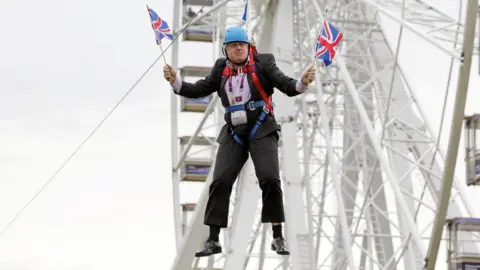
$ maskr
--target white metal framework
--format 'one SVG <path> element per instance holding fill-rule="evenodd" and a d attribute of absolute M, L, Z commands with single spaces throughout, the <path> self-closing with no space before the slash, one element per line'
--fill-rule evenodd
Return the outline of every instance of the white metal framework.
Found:
<path fill-rule="evenodd" d="M 429 44 L 449 56 L 454 64 L 471 62 L 473 50 L 463 51 L 463 43 L 472 43 L 471 31 L 476 25 L 470 21 L 466 24 L 419 0 L 338 0 L 249 0 L 248 32 L 256 41 L 259 52 L 270 52 L 275 55 L 278 66 L 287 74 L 297 79 L 313 61 L 314 43 L 324 17 L 344 33 L 343 44 L 334 64 L 325 72 L 318 72 L 315 82 L 306 93 L 295 98 L 289 98 L 280 93 L 274 95 L 277 121 L 282 125 L 280 157 L 286 216 L 285 233 L 292 255 L 288 257 L 281 257 L 270 251 L 271 225 L 259 223 L 260 195 L 251 161 L 246 164 L 232 193 L 230 227 L 223 231 L 222 243 L 225 253 L 206 259 L 195 259 L 194 254 L 206 237 L 207 228 L 202 224 L 216 149 L 215 138 L 223 122 L 223 112 L 216 95 L 200 100 L 186 100 L 172 94 L 172 139 L 173 185 L 177 254 L 171 268 L 176 270 L 199 269 L 340 269 L 423 269 L 442 188 L 442 179 L 446 153 L 438 141 L 437 135 L 420 104 L 416 92 L 398 61 L 402 32 L 413 32 Z M 175 0 L 173 30 L 178 33 L 192 20 L 172 49 L 173 57 L 172 63 L 185 80 L 196 80 L 207 75 L 216 58 L 221 57 L 222 32 L 229 26 L 241 24 L 244 2 L 239 0 Z M 473 211 L 466 200 L 462 182 L 454 181 L 447 216 L 471 216 Z M 202 66 L 190 64 L 184 55 L 192 49 L 199 55 L 210 44 L 214 57 Z M 387 39 L 382 17 L 395 21 L 401 28 L 396 44 Z M 469 0 L 467 5 L 477 7 L 477 0 Z M 469 75 L 459 72 L 462 79 Z M 436 264 L 444 267 L 444 260 Z M 430 249 L 439 250 L 437 244 Z"/>

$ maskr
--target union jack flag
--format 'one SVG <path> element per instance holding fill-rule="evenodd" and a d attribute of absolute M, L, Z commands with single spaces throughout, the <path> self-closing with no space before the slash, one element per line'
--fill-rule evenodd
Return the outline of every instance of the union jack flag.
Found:
<path fill-rule="evenodd" d="M 344 35 L 340 32 L 331 24 L 326 20 L 324 20 L 323 28 L 320 34 L 318 35 L 316 45 L 316 53 L 315 55 L 316 59 L 322 60 L 325 67 L 331 64 L 336 53 L 336 49 L 337 49 Z"/>
<path fill-rule="evenodd" d="M 147 7 L 151 21 L 151 24 L 153 29 L 155 33 L 157 44 L 160 44 L 162 39 L 166 37 L 167 38 L 171 40 L 173 40 L 174 39 L 173 34 L 166 21 L 162 20 L 157 14 L 157 13 L 147 6 Z"/>

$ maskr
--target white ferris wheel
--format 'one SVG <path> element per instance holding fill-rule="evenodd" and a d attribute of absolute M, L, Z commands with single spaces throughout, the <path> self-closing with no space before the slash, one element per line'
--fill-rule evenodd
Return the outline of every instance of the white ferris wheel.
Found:
<path fill-rule="evenodd" d="M 452 16 L 420 0 L 249 0 L 247 27 L 260 52 L 274 53 L 278 66 L 287 74 L 296 78 L 312 62 L 315 40 L 323 20 L 327 19 L 343 33 L 343 42 L 335 61 L 325 72 L 317 72 L 316 81 L 305 94 L 292 99 L 275 93 L 277 119 L 282 128 L 280 150 L 280 158 L 286 214 L 285 232 L 292 256 L 282 257 L 269 250 L 270 224 L 260 224 L 260 193 L 251 161 L 247 162 L 238 178 L 231 197 L 229 228 L 222 231 L 223 254 L 201 259 L 194 258 L 194 254 L 206 237 L 208 230 L 202 223 L 216 151 L 215 137 L 223 123 L 223 110 L 216 95 L 198 99 L 186 99 L 172 94 L 172 148 L 174 209 L 177 254 L 171 268 L 176 270 L 199 269 L 261 269 L 265 270 L 282 269 L 422 269 L 426 266 L 425 258 L 435 258 L 437 269 L 450 269 L 445 262 L 445 242 L 432 232 L 439 226 L 443 227 L 445 218 L 472 217 L 473 205 L 465 196 L 465 179 L 454 179 L 447 212 L 441 208 L 443 175 L 453 171 L 447 159 L 447 146 L 439 143 L 437 129 L 433 127 L 418 97 L 418 90 L 412 84 L 398 57 L 403 47 L 402 37 L 408 32 L 433 50 L 437 50 L 452 61 L 444 87 L 458 81 L 452 87 L 460 104 L 464 101 L 472 58 L 477 51 L 474 41 L 478 0 L 455 1 L 451 6 L 457 9 L 459 16 Z M 179 70 L 183 80 L 194 81 L 207 75 L 216 58 L 222 57 L 222 34 L 228 26 L 241 25 L 245 2 L 240 0 L 175 0 L 172 29 L 181 35 L 172 46 L 172 66 Z M 185 55 L 193 52 L 211 54 L 211 60 L 192 64 Z M 393 41 L 386 25 L 388 20 L 397 30 Z M 480 249 L 472 243 L 466 244 L 472 252 L 480 253 Z M 460 262 L 460 254 L 450 265 Z M 452 132 L 451 141 L 460 135 Z M 480 239 L 472 234 L 465 239 Z M 457 116 L 464 119 L 463 108 Z M 446 237 L 446 229 L 440 237 Z"/>

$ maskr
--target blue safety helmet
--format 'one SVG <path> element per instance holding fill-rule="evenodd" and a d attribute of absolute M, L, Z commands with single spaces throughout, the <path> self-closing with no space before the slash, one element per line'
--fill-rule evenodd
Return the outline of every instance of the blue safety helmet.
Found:
<path fill-rule="evenodd" d="M 248 38 L 248 36 L 245 30 L 241 27 L 234 26 L 236 27 L 232 27 L 226 30 L 223 44 L 225 44 L 235 42 L 240 42 L 249 43 Z"/>

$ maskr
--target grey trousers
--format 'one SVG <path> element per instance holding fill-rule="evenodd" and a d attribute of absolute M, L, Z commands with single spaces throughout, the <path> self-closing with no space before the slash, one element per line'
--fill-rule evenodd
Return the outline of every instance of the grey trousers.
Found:
<path fill-rule="evenodd" d="M 278 135 L 276 131 L 269 135 L 259 139 L 254 140 L 247 146 L 240 146 L 234 139 L 228 140 L 220 144 L 217 154 L 213 177 L 213 181 L 209 188 L 209 196 L 204 219 L 204 225 L 215 225 L 225 229 L 228 225 L 228 221 L 230 198 L 232 192 L 232 188 L 239 174 L 250 154 L 252 160 L 262 193 L 263 206 L 260 220 L 264 223 L 276 222 L 280 223 L 285 221 L 283 201 L 283 196 L 279 174 L 278 145 Z"/>

